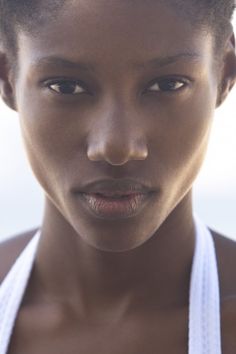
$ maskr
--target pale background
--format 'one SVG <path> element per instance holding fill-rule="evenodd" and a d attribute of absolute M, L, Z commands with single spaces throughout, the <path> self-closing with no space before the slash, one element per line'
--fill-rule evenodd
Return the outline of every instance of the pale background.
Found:
<path fill-rule="evenodd" d="M 221 108 L 216 111 L 208 152 L 203 167 L 195 184 L 194 193 L 194 210 L 209 226 L 236 240 L 236 105 L 235 101 L 236 97 L 236 87 Z M 26 158 L 21 139 L 17 115 L 9 109 L 0 101 L 0 240 L 35 226 L 39 225 L 42 219 L 43 205 L 43 192 L 32 174 Z M 236 22 L 234 19 L 234 25 L 236 29 Z"/>

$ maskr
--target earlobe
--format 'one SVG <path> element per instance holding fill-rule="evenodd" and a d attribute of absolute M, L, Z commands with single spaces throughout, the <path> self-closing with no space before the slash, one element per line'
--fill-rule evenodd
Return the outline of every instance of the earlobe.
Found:
<path fill-rule="evenodd" d="M 235 37 L 232 33 L 228 41 L 225 49 L 225 53 L 223 57 L 222 73 L 218 87 L 218 91 L 217 106 L 215 107 L 219 107 L 224 101 L 232 89 L 236 82 L 236 63 L 235 42 Z"/>
<path fill-rule="evenodd" d="M 14 93 L 14 88 L 12 82 L 11 83 L 10 71 L 6 56 L 4 53 L 0 52 L 0 95 L 3 100 L 11 109 L 16 110 L 16 105 Z"/>

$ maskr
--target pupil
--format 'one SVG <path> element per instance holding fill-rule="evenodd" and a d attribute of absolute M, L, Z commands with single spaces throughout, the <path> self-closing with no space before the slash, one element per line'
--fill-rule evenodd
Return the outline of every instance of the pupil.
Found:
<path fill-rule="evenodd" d="M 60 84 L 60 90 L 62 94 L 72 94 L 74 92 L 75 88 L 75 84 L 71 83 L 63 83 L 65 84 Z"/>
<path fill-rule="evenodd" d="M 164 82 L 160 83 L 160 87 L 163 91 L 167 91 L 175 89 L 176 85 L 176 82 L 174 81 L 166 81 L 168 82 Z"/>

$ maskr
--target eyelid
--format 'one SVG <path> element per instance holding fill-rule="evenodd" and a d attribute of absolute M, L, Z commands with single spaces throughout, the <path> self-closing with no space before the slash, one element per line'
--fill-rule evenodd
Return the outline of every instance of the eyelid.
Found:
<path fill-rule="evenodd" d="M 182 90 L 191 84 L 193 81 L 192 79 L 185 77 L 187 76 L 183 76 L 167 75 L 169 76 L 165 76 L 157 78 L 154 79 L 149 82 L 144 91 L 144 93 L 151 92 L 155 93 L 155 92 L 159 93 L 173 94 L 178 92 Z M 156 84 L 164 83 L 169 81 L 170 83 L 171 81 L 176 82 L 180 82 L 184 84 L 183 87 L 179 88 L 175 90 L 163 91 L 165 90 L 153 90 L 153 91 L 148 89 Z"/>
<path fill-rule="evenodd" d="M 46 79 L 40 81 L 40 84 L 44 87 L 49 89 L 54 92 L 57 92 L 54 90 L 50 89 L 50 87 L 48 86 L 55 84 L 71 83 L 79 85 L 84 91 L 84 92 L 73 94 L 73 96 L 85 93 L 90 94 L 92 94 L 89 88 L 88 87 L 82 80 L 73 78 L 65 77 L 55 77 Z"/>

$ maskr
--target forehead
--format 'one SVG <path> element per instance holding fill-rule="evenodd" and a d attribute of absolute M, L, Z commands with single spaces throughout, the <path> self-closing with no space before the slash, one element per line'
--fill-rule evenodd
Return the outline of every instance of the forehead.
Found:
<path fill-rule="evenodd" d="M 87 62 L 96 62 L 108 67 L 115 64 L 122 65 L 142 63 L 156 57 L 171 56 L 180 53 L 191 53 L 197 56 L 209 58 L 212 48 L 212 37 L 200 28 L 196 28 L 191 24 L 191 20 L 180 16 L 179 12 L 175 12 L 173 7 L 166 5 L 163 1 L 139 0 L 68 0 L 62 7 L 55 17 L 45 21 L 43 26 L 34 29 L 33 33 L 20 32 L 19 37 L 20 56 L 26 61 L 26 57 L 33 62 L 48 56 L 65 57 L 74 62 L 80 60 Z"/>

